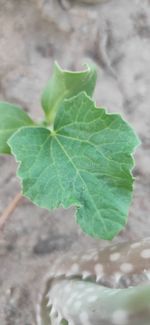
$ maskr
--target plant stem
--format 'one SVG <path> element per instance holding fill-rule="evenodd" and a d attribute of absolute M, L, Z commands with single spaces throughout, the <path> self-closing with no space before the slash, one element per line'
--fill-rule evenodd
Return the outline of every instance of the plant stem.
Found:
<path fill-rule="evenodd" d="M 2 230 L 6 222 L 17 206 L 21 201 L 22 199 L 22 195 L 21 193 L 17 193 L 17 194 L 12 200 L 3 212 L 1 216 L 0 217 L 0 230 Z"/>

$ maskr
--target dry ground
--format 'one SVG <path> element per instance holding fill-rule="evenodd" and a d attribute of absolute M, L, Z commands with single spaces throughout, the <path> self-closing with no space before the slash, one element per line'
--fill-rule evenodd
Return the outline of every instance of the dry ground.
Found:
<path fill-rule="evenodd" d="M 87 58 L 95 61 L 98 66 L 99 78 L 95 97 L 98 103 L 102 106 L 108 107 L 109 111 L 121 112 L 137 131 L 142 141 L 142 145 L 136 155 L 137 164 L 134 172 L 136 180 L 133 203 L 130 212 L 128 225 L 125 230 L 116 240 L 132 239 L 150 236 L 150 145 L 149 141 L 150 127 L 150 8 L 150 0 L 117 0 L 99 1 L 99 4 L 91 5 L 79 1 L 35 0 L 0 0 L 0 99 L 13 102 L 22 105 L 30 114 L 38 119 L 41 117 L 39 98 L 41 90 L 50 74 L 53 62 L 57 60 L 63 67 L 77 69 Z M 50 213 L 34 206 L 25 198 L 13 214 L 0 235 L 0 325 L 35 325 L 34 305 L 42 282 L 42 278 L 55 257 L 74 248 L 87 247 L 93 245 L 99 245 L 98 241 L 86 237 L 75 224 L 72 210 L 63 211 L 59 210 L 54 213 Z M 12 158 L 4 156 L 0 158 L 0 213 L 4 209 L 19 190 L 19 185 L 15 176 L 16 164 Z M 101 240 L 100 244 L 105 245 Z"/>

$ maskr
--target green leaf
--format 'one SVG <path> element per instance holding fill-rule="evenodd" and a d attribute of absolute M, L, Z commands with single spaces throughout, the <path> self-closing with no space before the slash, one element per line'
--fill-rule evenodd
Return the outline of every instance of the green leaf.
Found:
<path fill-rule="evenodd" d="M 12 134 L 16 132 L 19 128 L 28 125 L 32 125 L 33 123 L 32 121 L 26 113 L 18 107 L 14 105 L 4 102 L 0 102 L 0 153 L 2 153 L 6 154 L 10 153 L 10 149 L 7 143 L 7 141 Z"/>
<path fill-rule="evenodd" d="M 48 124 L 53 124 L 57 110 L 64 99 L 72 97 L 76 95 L 80 92 L 85 91 L 91 97 L 95 88 L 96 80 L 97 75 L 96 74 L 95 65 L 87 65 L 87 69 L 83 71 L 78 72 L 74 72 L 61 69 L 59 65 L 55 63 L 53 70 L 52 78 L 49 81 L 43 93 L 42 98 L 42 106 L 44 110 Z"/>
<path fill-rule="evenodd" d="M 106 113 L 104 109 L 100 109 L 96 108 L 93 101 L 84 93 L 80 93 L 79 95 L 68 100 L 65 100 L 57 113 L 54 126 L 54 132 L 44 128 L 23 128 L 17 132 L 9 141 L 12 151 L 16 158 L 20 163 L 18 174 L 22 181 L 23 189 L 23 194 L 38 205 L 45 208 L 52 209 L 62 206 L 66 208 L 72 205 L 77 206 L 77 220 L 84 232 L 95 237 L 100 237 L 104 239 L 112 239 L 123 227 L 127 220 L 128 209 L 131 201 L 132 185 L 133 179 L 131 175 L 131 171 L 133 164 L 132 152 L 139 142 L 133 130 L 119 115 Z"/>

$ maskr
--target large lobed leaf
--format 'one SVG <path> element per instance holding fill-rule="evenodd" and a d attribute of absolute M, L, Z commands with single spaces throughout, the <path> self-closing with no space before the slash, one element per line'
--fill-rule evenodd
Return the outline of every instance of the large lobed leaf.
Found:
<path fill-rule="evenodd" d="M 8 154 L 10 153 L 10 149 L 7 143 L 7 141 L 13 133 L 15 133 L 20 127 L 29 125 L 33 125 L 33 122 L 30 118 L 25 112 L 21 110 L 21 108 L 15 105 L 4 102 L 0 102 L 0 153 Z"/>
<path fill-rule="evenodd" d="M 111 239 L 122 229 L 126 222 L 131 198 L 133 179 L 131 174 L 131 170 L 133 166 L 132 152 L 138 144 L 138 140 L 133 130 L 119 115 L 106 113 L 104 109 L 100 109 L 96 108 L 93 101 L 84 93 L 80 94 L 64 102 L 59 109 L 56 115 L 54 127 L 54 131 L 41 127 L 26 127 L 19 130 L 10 138 L 9 142 L 12 152 L 20 163 L 18 174 L 22 180 L 23 190 L 23 194 L 38 205 L 45 208 L 52 209 L 62 206 L 66 208 L 72 205 L 76 206 L 77 210 L 77 220 L 84 232 L 92 236 L 107 239 Z"/>

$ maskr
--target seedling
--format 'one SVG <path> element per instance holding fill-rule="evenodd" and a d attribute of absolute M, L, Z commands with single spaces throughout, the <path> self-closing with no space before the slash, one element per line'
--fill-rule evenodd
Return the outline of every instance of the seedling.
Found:
<path fill-rule="evenodd" d="M 103 108 L 98 108 L 92 98 L 96 82 L 96 71 L 94 66 L 88 65 L 86 71 L 74 72 L 63 70 L 55 63 L 52 76 L 43 93 L 41 103 L 46 117 L 41 123 L 32 120 L 20 107 L 6 103 L 0 103 L 0 153 L 5 154 L 13 154 L 19 165 L 17 173 L 20 179 L 23 195 L 39 206 L 51 210 L 61 207 L 68 208 L 72 206 L 76 206 L 76 220 L 84 232 L 96 238 L 111 239 L 124 227 L 127 221 L 128 211 L 131 201 L 133 186 L 133 178 L 131 173 L 134 163 L 132 155 L 139 142 L 138 137 L 128 123 L 118 114 L 110 114 Z"/>

